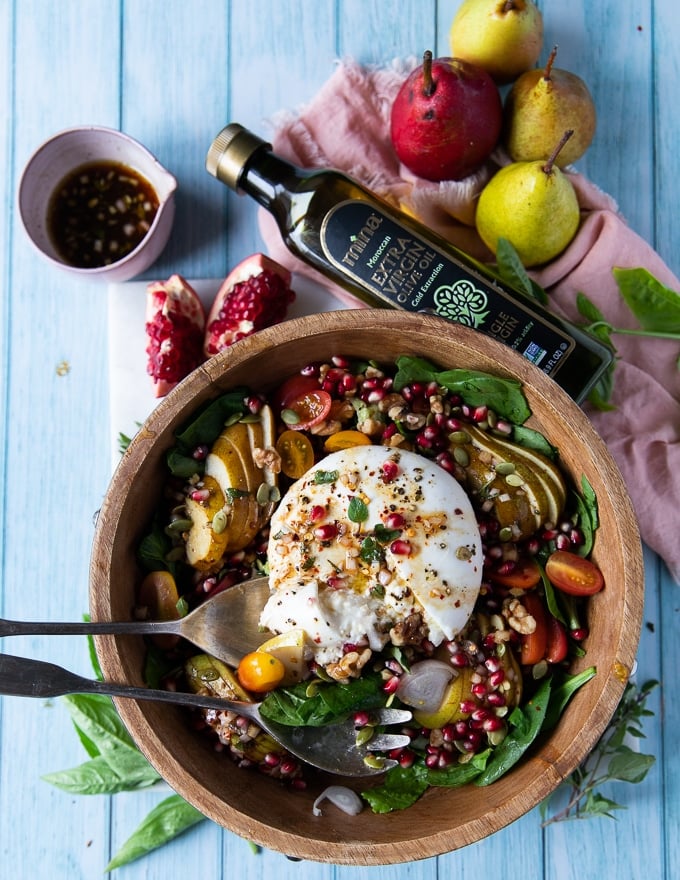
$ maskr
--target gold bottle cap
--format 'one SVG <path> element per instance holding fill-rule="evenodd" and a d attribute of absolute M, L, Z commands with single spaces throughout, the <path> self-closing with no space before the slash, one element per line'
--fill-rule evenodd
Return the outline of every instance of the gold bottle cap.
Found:
<path fill-rule="evenodd" d="M 237 190 L 242 171 L 253 153 L 262 147 L 271 148 L 270 144 L 253 134 L 238 123 L 233 123 L 226 126 L 213 141 L 209 149 L 206 159 L 206 167 L 207 171 L 232 189 Z"/>

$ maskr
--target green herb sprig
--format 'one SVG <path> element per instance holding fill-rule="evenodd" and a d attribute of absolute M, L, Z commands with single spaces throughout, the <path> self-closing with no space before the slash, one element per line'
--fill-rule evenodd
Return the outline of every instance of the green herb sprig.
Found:
<path fill-rule="evenodd" d="M 651 679 L 638 688 L 632 682 L 627 684 L 623 697 L 610 723 L 590 755 L 540 807 L 544 827 L 559 821 L 604 816 L 615 819 L 614 811 L 625 809 L 625 805 L 620 804 L 600 792 L 600 788 L 610 782 L 641 783 L 655 762 L 654 756 L 635 751 L 625 741 L 627 737 L 644 738 L 642 727 L 643 719 L 655 714 L 646 708 L 647 699 L 659 683 Z M 556 798 L 567 791 L 567 803 L 560 809 L 548 818 L 549 808 Z"/>
<path fill-rule="evenodd" d="M 618 335 L 626 335 L 673 340 L 680 343 L 680 294 L 664 285 L 645 268 L 622 268 L 612 267 L 612 273 L 622 298 L 639 324 L 638 328 L 617 327 L 611 324 L 599 308 L 582 291 L 576 294 L 576 308 L 583 319 L 582 329 L 598 339 L 616 353 L 616 347 L 611 337 Z M 531 279 L 523 266 L 515 249 L 506 239 L 500 239 L 496 256 L 498 276 L 527 296 L 535 298 L 544 305 L 550 302 L 547 292 Z M 613 408 L 610 402 L 613 389 L 613 381 L 616 359 L 601 379 L 589 397 L 590 403 L 599 410 L 609 410 Z M 680 355 L 675 362 L 680 370 Z"/>
<path fill-rule="evenodd" d="M 110 698 L 96 694 L 66 696 L 62 698 L 69 712 L 76 731 L 90 759 L 75 767 L 46 774 L 41 779 L 69 793 L 84 795 L 107 794 L 144 789 L 161 782 L 161 777 L 138 749 L 119 717 Z M 164 845 L 206 818 L 178 795 L 174 794 L 163 799 L 148 815 L 132 833 L 106 867 L 107 872 L 133 861 Z M 97 679 L 103 678 L 95 652 L 92 639 L 88 638 L 90 657 Z"/>

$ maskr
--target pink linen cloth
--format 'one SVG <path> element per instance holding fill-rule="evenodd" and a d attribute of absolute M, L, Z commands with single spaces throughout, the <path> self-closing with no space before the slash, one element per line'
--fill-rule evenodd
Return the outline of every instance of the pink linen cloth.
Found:
<path fill-rule="evenodd" d="M 309 105 L 296 112 L 281 112 L 272 122 L 274 152 L 301 167 L 329 167 L 341 169 L 395 205 L 407 210 L 461 249 L 483 260 L 492 258 L 473 228 L 475 199 L 484 183 L 507 158 L 497 154 L 479 172 L 460 182 L 433 183 L 415 178 L 400 165 L 389 139 L 390 110 L 394 96 L 414 62 L 409 60 L 383 67 L 365 68 L 350 60 L 342 61 Z M 618 335 L 613 338 L 620 358 L 615 369 L 613 411 L 601 412 L 584 407 L 617 462 L 629 490 L 646 544 L 663 558 L 676 581 L 680 581 L 680 541 L 676 533 L 677 507 L 680 496 L 680 372 L 676 365 L 680 347 L 673 341 Z M 581 290 L 597 305 L 613 327 L 636 327 L 636 322 L 620 295 L 612 273 L 612 267 L 645 267 L 662 283 L 678 291 L 680 283 L 655 251 L 625 223 L 613 199 L 579 174 L 569 172 L 582 208 L 582 222 L 576 237 L 562 255 L 532 275 L 549 293 L 551 310 L 579 322 L 574 297 Z M 271 256 L 295 272 L 314 279 L 351 307 L 363 307 L 363 303 L 294 257 L 286 248 L 272 217 L 261 208 L 259 215 L 260 229 Z"/>

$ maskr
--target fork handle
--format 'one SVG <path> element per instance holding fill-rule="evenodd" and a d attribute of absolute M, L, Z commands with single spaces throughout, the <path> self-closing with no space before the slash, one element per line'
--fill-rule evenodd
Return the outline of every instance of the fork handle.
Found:
<path fill-rule="evenodd" d="M 256 704 L 230 700 L 204 695 L 161 690 L 88 679 L 49 662 L 0 654 L 0 694 L 30 697 L 49 697 L 80 693 L 92 693 L 109 696 L 164 702 L 179 705 L 216 709 L 221 711 L 231 710 L 256 721 L 260 718 Z"/>

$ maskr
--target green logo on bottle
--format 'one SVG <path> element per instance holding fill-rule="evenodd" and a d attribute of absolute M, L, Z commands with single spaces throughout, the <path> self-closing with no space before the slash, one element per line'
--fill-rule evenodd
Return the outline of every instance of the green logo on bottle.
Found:
<path fill-rule="evenodd" d="M 473 283 L 467 280 L 459 280 L 455 284 L 441 286 L 435 292 L 433 298 L 437 313 L 443 317 L 476 329 L 482 327 L 489 313 L 487 308 L 488 300 L 487 295 L 482 291 L 476 288 Z"/>

